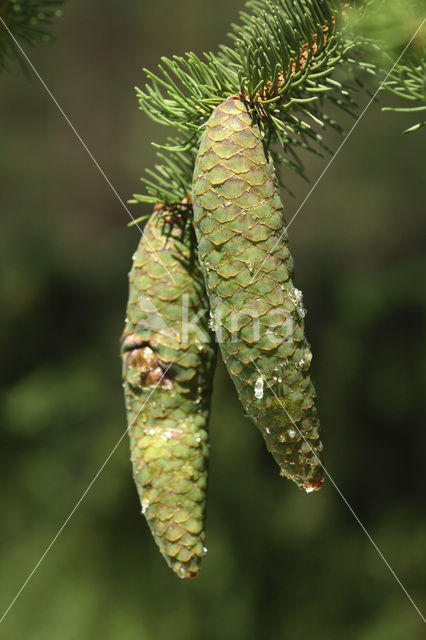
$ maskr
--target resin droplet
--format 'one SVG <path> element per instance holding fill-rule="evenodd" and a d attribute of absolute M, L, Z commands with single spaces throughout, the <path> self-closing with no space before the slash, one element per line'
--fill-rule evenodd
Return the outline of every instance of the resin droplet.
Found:
<path fill-rule="evenodd" d="M 264 381 L 262 376 L 260 376 L 256 381 L 255 386 L 255 391 L 254 391 L 256 399 L 261 399 L 263 396 Z"/>

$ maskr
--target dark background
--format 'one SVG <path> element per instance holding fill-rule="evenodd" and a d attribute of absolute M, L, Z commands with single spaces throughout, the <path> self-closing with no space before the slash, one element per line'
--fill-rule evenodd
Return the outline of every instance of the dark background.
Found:
<path fill-rule="evenodd" d="M 244 418 L 224 366 L 217 367 L 211 424 L 211 457 L 207 539 L 209 552 L 197 580 L 179 581 L 160 557 L 142 515 L 132 479 L 127 439 L 123 441 L 0 627 L 1 639 L 184 640 L 317 639 L 395 640 L 424 638 L 423 623 L 329 480 L 319 495 L 305 495 L 280 476 L 256 429 Z M 0 79 L 0 261 L 1 443 L 0 610 L 4 611 L 126 428 L 118 348 L 127 296 L 127 274 L 139 231 L 127 228 L 127 215 L 37 80 L 26 81 L 17 65 Z M 424 133 L 400 136 L 413 119 L 405 115 L 382 114 L 378 103 L 372 105 L 290 228 L 290 241 L 296 265 L 296 284 L 304 293 L 328 470 L 416 602 L 425 609 L 426 518 L 424 511 L 426 342 L 425 338 L 426 276 L 424 198 Z M 110 0 L 72 1 L 54 27 L 58 42 L 29 51 L 32 60 L 124 200 L 142 189 L 138 178 L 154 159 L 150 141 L 166 134 L 139 111 L 132 86 L 145 82 L 141 67 L 154 67 L 162 56 L 217 47 L 243 2 L 195 0 L 146 2 Z M 297 197 L 285 199 L 289 219 L 310 187 L 292 174 L 287 177 Z M 327 160 L 308 158 L 308 173 L 314 182 Z M 145 212 L 141 205 L 131 207 L 135 216 Z M 334 149 L 339 138 L 327 137 Z M 368 99 L 359 95 L 360 110 Z"/>

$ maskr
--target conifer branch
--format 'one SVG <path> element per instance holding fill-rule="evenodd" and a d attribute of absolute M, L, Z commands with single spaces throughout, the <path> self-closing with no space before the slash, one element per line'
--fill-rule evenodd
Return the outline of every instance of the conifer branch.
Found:
<path fill-rule="evenodd" d="M 160 145 L 159 164 L 142 179 L 146 187 L 147 195 L 135 195 L 133 202 L 161 202 L 170 205 L 181 200 L 191 188 L 192 172 L 188 170 L 193 164 L 197 145 L 205 123 L 216 106 L 232 95 L 238 95 L 249 104 L 262 132 L 265 143 L 279 165 L 286 165 L 304 176 L 304 168 L 296 150 L 304 149 L 316 153 L 329 151 L 319 131 L 327 126 L 342 132 L 341 126 L 325 113 L 326 101 L 353 115 L 355 85 L 351 84 L 350 89 L 333 77 L 336 66 L 344 61 L 347 69 L 372 69 L 350 54 L 361 42 L 360 38 L 345 35 L 342 25 L 342 14 L 346 9 L 346 4 L 336 0 L 252 0 L 241 14 L 239 25 L 232 25 L 231 45 L 221 45 L 217 53 L 209 52 L 201 58 L 194 53 L 162 59 L 156 73 L 145 69 L 148 82 L 143 89 L 136 89 L 141 110 L 158 123 L 176 128 L 179 136 Z M 274 149 L 274 143 L 279 143 L 281 151 Z"/>
<path fill-rule="evenodd" d="M 408 101 L 411 106 L 403 107 L 383 107 L 382 111 L 390 111 L 402 113 L 409 113 L 415 115 L 421 114 L 426 116 L 426 55 L 419 59 L 415 56 L 405 56 L 403 61 L 398 66 L 391 75 L 385 85 L 386 90 L 393 94 Z M 426 117 L 405 130 L 404 133 L 408 133 L 416 131 L 426 125 Z"/>
<path fill-rule="evenodd" d="M 157 156 L 160 162 L 151 169 L 147 169 L 146 173 L 149 177 L 140 178 L 146 189 L 146 194 L 135 194 L 129 202 L 133 204 L 139 202 L 153 204 L 161 203 L 167 207 L 174 206 L 188 198 L 191 192 L 192 176 L 196 154 L 196 148 L 192 142 L 192 138 L 186 141 L 182 138 L 168 138 L 169 149 L 158 151 Z M 143 216 L 128 224 L 132 226 L 144 220 L 146 216 Z"/>
<path fill-rule="evenodd" d="M 53 19 L 62 16 L 61 8 L 66 0 L 0 0 L 0 17 L 17 39 L 21 42 L 25 42 L 33 46 L 40 42 L 47 42 L 52 41 L 53 37 L 47 28 L 52 23 Z M 25 63 L 16 48 L 7 30 L 0 20 L 0 71 L 7 69 L 12 59 L 16 59 L 26 72 Z"/>
<path fill-rule="evenodd" d="M 426 8 L 424 0 L 394 0 L 390 3 L 383 0 L 368 0 L 367 7 L 368 11 L 354 11 L 351 17 L 352 32 L 362 33 L 368 46 L 368 53 L 377 70 L 386 75 L 393 64 L 423 22 L 422 27 L 384 84 L 382 89 L 408 101 L 406 107 L 383 107 L 382 111 L 389 111 L 405 113 L 411 113 L 416 116 L 426 111 Z M 407 129 L 404 133 L 415 131 L 426 124 L 426 121 L 420 121 Z"/>

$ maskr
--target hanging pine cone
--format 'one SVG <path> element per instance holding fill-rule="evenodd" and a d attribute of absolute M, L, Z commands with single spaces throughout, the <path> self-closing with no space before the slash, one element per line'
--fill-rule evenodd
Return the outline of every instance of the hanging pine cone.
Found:
<path fill-rule="evenodd" d="M 319 489 L 324 478 L 319 457 L 322 447 L 319 440 L 315 390 L 310 375 L 311 351 L 304 334 L 304 310 L 301 292 L 293 286 L 293 263 L 288 247 L 283 211 L 272 161 L 265 153 L 259 128 L 245 103 L 236 97 L 231 97 L 217 107 L 209 119 L 202 137 L 194 172 L 193 186 L 194 222 L 198 243 L 200 260 L 210 300 L 211 310 L 223 357 L 245 410 L 260 430 L 283 475 L 293 480 L 306 491 Z"/>
<path fill-rule="evenodd" d="M 168 217 L 157 211 L 149 219 L 133 259 L 133 266 L 129 275 L 130 283 L 126 325 L 122 340 L 123 375 L 134 478 L 144 513 L 157 544 L 170 567 L 182 578 L 195 576 L 205 553 L 205 520 L 208 453 L 209 448 L 207 431 L 215 358 L 214 339 L 208 328 L 208 302 L 196 254 L 193 230 L 182 218 L 180 212 Z"/>

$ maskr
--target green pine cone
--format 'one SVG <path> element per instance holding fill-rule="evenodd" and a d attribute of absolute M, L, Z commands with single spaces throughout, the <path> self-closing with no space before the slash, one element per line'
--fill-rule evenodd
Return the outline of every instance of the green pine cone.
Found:
<path fill-rule="evenodd" d="M 251 116 L 245 103 L 232 96 L 217 107 L 209 119 L 202 137 L 194 172 L 193 188 L 194 224 L 198 242 L 199 256 L 210 300 L 212 318 L 223 357 L 245 410 L 261 432 L 282 473 L 308 492 L 320 488 L 323 476 L 319 455 L 322 449 L 320 442 L 315 390 L 310 375 L 311 352 L 304 334 L 304 310 L 301 292 L 293 286 L 293 262 L 289 252 L 283 212 L 272 161 L 266 157 L 259 128 Z"/>
<path fill-rule="evenodd" d="M 178 214 L 173 215 L 173 224 L 167 223 L 163 212 L 153 214 L 148 221 L 133 260 L 133 266 L 129 276 L 130 281 L 126 325 L 122 340 L 123 376 L 134 478 L 144 513 L 156 542 L 168 565 L 182 578 L 196 576 L 205 552 L 205 521 L 208 456 L 208 419 L 216 353 L 214 339 L 208 327 L 208 302 L 197 258 L 192 226 L 184 223 Z"/>

